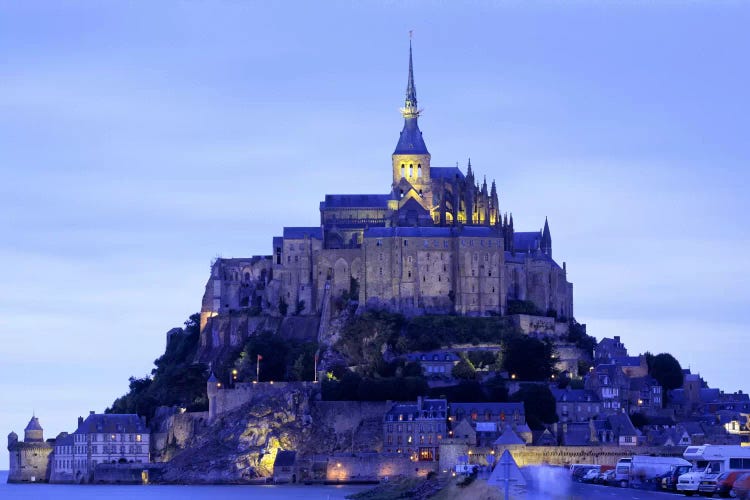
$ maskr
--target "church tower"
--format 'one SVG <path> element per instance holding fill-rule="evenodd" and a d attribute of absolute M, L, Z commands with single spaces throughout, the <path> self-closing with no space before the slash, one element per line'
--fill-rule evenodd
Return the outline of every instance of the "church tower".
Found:
<path fill-rule="evenodd" d="M 400 200 L 411 195 L 425 209 L 431 212 L 432 208 L 432 199 L 430 169 L 431 156 L 427 149 L 418 125 L 418 118 L 422 111 L 418 107 L 413 71 L 412 49 L 410 40 L 408 80 L 404 107 L 400 111 L 404 118 L 404 126 L 392 157 L 393 177 L 393 182 L 392 186 L 394 195 Z"/>

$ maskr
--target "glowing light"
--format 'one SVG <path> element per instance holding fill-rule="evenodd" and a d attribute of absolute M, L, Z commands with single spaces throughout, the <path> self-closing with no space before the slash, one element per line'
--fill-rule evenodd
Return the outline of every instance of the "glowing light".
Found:
<path fill-rule="evenodd" d="M 512 374 L 511 377 L 511 379 L 515 380 L 516 378 L 516 374 Z"/>
<path fill-rule="evenodd" d="M 339 469 L 342 465 L 339 461 L 336 465 Z"/>

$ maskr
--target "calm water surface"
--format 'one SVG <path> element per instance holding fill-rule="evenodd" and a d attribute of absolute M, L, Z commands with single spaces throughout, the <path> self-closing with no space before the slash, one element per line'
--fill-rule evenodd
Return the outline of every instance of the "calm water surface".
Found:
<path fill-rule="evenodd" d="M 233 500 L 237 499 L 286 500 L 341 500 L 347 495 L 372 487 L 364 486 L 306 486 L 302 485 L 234 486 L 174 486 L 170 485 L 124 486 L 23 484 L 7 484 L 7 471 L 1 471 L 0 476 L 0 500 L 15 499 L 44 500 L 48 499 L 115 500 L 135 499 L 142 500 L 157 499 L 161 500 L 210 499 Z"/>

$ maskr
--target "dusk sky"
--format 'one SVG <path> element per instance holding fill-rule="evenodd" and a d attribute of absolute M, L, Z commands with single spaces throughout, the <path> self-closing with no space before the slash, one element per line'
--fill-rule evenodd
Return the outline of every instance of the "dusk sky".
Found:
<path fill-rule="evenodd" d="M 318 204 L 326 193 L 387 193 L 391 187 L 391 155 L 403 123 L 400 113 L 407 79 L 408 31 L 413 30 L 415 81 L 422 114 L 420 125 L 435 166 L 465 166 L 469 156 L 475 171 L 497 181 L 502 211 L 513 212 L 516 231 L 538 230 L 549 216 L 555 260 L 565 263 L 574 286 L 575 316 L 598 339 L 620 335 L 631 353 L 667 351 L 719 389 L 750 391 L 747 375 L 750 265 L 747 188 L 750 184 L 750 69 L 750 4 L 736 1 L 410 2 L 267 2 L 227 1 L 119 2 L 0 2 L 0 327 L 0 431 L 21 433 L 34 411 L 49 437 L 75 429 L 77 416 L 103 410 L 127 390 L 128 376 L 146 376 L 165 347 L 165 332 L 199 310 L 212 258 L 271 254 L 271 239 L 285 227 L 318 225 Z M 7 469 L 8 453 L 1 452 L 0 469 Z"/>

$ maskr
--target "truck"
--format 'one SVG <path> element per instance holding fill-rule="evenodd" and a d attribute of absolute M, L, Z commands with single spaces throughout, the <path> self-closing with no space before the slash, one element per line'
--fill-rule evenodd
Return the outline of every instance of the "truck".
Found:
<path fill-rule="evenodd" d="M 677 457 L 666 457 L 642 455 L 635 455 L 631 457 L 620 458 L 615 468 L 615 479 L 618 484 L 623 487 L 632 486 L 642 486 L 651 483 L 658 487 L 654 481 L 659 476 L 671 471 L 680 466 L 691 466 L 690 462 L 683 458 Z"/>
<path fill-rule="evenodd" d="M 750 447 L 743 447 L 739 445 L 705 445 L 701 446 L 688 446 L 682 456 L 693 464 L 692 471 L 679 476 L 676 490 L 690 496 L 697 493 L 712 495 L 717 487 L 717 478 L 721 473 L 730 471 L 750 469 Z"/>

